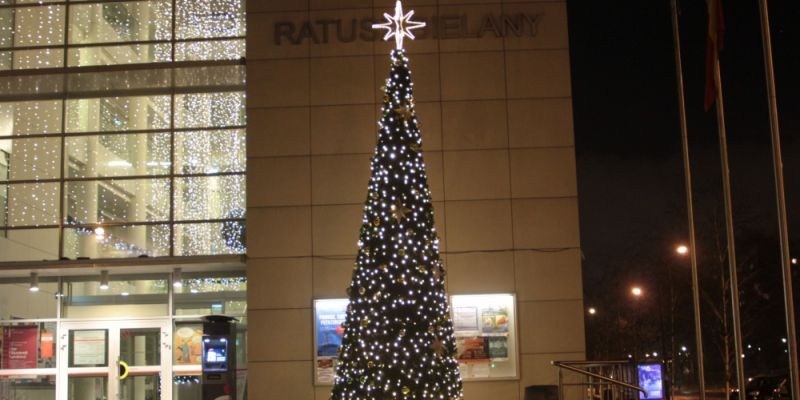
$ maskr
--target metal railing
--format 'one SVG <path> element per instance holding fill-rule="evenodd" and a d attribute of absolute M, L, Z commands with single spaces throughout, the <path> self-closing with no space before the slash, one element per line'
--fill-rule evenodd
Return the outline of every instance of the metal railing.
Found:
<path fill-rule="evenodd" d="M 635 366 L 628 361 L 553 361 L 552 365 L 559 368 L 558 379 L 558 400 L 639 400 L 638 392 L 645 393 L 645 390 L 637 385 Z M 569 398 L 566 392 L 570 389 L 577 389 L 581 394 L 571 392 Z"/>

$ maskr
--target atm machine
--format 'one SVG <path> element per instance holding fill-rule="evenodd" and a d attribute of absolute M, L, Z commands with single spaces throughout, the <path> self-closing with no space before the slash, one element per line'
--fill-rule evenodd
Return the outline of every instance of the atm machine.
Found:
<path fill-rule="evenodd" d="M 231 317 L 216 315 L 211 315 L 203 318 L 202 361 L 202 400 L 237 400 L 236 369 L 236 320 Z"/>

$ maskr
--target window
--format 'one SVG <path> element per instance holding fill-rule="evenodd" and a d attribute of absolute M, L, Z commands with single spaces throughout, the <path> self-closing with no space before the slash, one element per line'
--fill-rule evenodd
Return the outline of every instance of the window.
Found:
<path fill-rule="evenodd" d="M 0 102 L 0 261 L 106 258 L 240 254 L 246 252 L 245 183 L 246 163 L 244 69 L 237 61 L 209 64 L 204 61 L 238 60 L 245 55 L 245 23 L 244 0 L 127 0 L 111 2 L 59 1 L 48 0 L 0 2 L 0 78 L 15 79 L 2 94 L 7 100 L 17 97 L 21 100 Z M 78 73 L 57 71 L 36 75 L 3 74 L 3 70 L 98 66 Z M 101 67 L 124 64 L 168 63 L 185 60 L 182 64 L 125 69 Z"/>
<path fill-rule="evenodd" d="M 204 60 L 237 60 L 245 56 L 245 21 L 244 0 L 139 0 L 108 3 L 83 3 L 77 0 L 62 5 L 49 1 L 0 3 L 0 70 L 70 67 Z"/>

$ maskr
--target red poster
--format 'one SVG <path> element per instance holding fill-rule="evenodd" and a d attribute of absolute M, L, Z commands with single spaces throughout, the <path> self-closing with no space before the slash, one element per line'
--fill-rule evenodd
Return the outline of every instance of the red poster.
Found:
<path fill-rule="evenodd" d="M 54 354 L 54 334 L 51 332 L 42 332 L 40 338 L 40 353 L 42 359 L 52 358 Z"/>
<path fill-rule="evenodd" d="M 6 327 L 3 331 L 2 362 L 1 369 L 25 369 L 37 367 L 37 358 L 38 326 L 22 326 Z"/>

